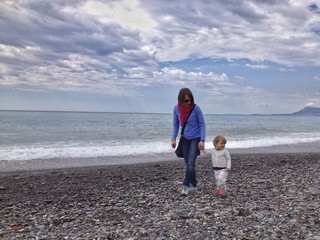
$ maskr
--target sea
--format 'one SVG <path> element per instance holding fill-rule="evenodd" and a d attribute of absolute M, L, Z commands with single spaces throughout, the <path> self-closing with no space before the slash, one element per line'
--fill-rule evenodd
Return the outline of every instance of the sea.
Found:
<path fill-rule="evenodd" d="M 50 159 L 58 159 L 101 158 L 129 156 L 170 154 L 174 155 L 174 151 L 170 145 L 172 126 L 172 114 L 140 113 L 116 113 L 106 112 L 102 113 L 92 112 L 56 112 L 34 111 L 0 111 L 0 161 L 25 161 L 39 159 L 50 161 Z M 224 135 L 228 141 L 226 147 L 230 150 L 244 151 L 246 149 L 262 149 L 267 148 L 271 149 L 286 146 L 287 150 L 293 149 L 300 144 L 313 146 L 311 150 L 320 150 L 320 116 L 270 115 L 221 115 L 209 114 L 204 116 L 206 123 L 206 147 L 212 147 L 212 140 L 217 135 Z"/>

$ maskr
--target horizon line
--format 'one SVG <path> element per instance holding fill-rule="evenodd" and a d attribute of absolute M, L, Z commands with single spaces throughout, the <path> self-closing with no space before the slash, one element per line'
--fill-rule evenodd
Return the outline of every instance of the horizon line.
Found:
<path fill-rule="evenodd" d="M 117 112 L 111 111 L 95 111 L 75 110 L 29 110 L 21 110 L 9 109 L 11 110 L 5 109 L 0 109 L 1 112 L 6 112 L 4 111 L 11 112 L 53 112 L 72 113 L 110 113 L 129 114 L 173 114 L 169 112 L 168 113 L 154 112 L 129 112 L 121 111 Z M 276 115 L 293 115 L 293 113 L 272 113 L 268 114 L 262 113 L 204 113 L 204 115 L 263 115 L 267 116 Z"/>

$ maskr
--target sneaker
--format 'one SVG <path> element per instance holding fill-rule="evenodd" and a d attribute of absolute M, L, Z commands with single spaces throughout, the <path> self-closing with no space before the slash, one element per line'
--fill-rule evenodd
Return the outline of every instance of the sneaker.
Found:
<path fill-rule="evenodd" d="M 190 183 L 189 186 L 189 191 L 197 191 L 197 187 L 193 186 L 194 185 Z"/>
<path fill-rule="evenodd" d="M 221 189 L 220 192 L 219 196 L 220 195 L 224 196 L 228 193 L 227 192 L 225 189 Z"/>
<path fill-rule="evenodd" d="M 181 190 L 181 194 L 187 196 L 189 191 L 189 187 L 185 185 L 183 185 Z"/>
<path fill-rule="evenodd" d="M 212 194 L 216 196 L 220 195 L 220 189 L 217 190 L 212 193 Z"/>

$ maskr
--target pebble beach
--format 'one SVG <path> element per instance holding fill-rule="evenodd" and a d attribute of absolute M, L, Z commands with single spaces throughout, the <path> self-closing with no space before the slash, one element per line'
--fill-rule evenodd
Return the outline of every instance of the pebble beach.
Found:
<path fill-rule="evenodd" d="M 226 197 L 217 197 L 212 194 L 215 184 L 209 158 L 198 158 L 197 163 L 197 177 L 199 181 L 198 191 L 190 192 L 188 196 L 182 196 L 179 190 L 184 174 L 184 162 L 179 159 L 167 161 L 132 164 L 95 166 L 36 170 L 10 171 L 0 172 L 0 239 L 149 239 L 310 239 L 320 240 L 320 153 L 266 153 L 232 154 L 233 165 L 228 180 L 228 193 Z"/>

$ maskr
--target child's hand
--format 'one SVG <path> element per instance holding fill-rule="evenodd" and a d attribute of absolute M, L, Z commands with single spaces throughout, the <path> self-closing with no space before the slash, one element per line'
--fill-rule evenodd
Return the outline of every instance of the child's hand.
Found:
<path fill-rule="evenodd" d="M 232 171 L 231 170 L 231 168 L 226 168 L 225 170 L 228 172 Z"/>

